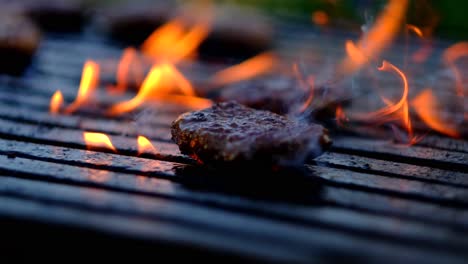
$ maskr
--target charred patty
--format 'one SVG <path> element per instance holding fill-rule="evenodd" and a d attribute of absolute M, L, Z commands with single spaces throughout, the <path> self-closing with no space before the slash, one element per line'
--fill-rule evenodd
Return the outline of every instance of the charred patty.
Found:
<path fill-rule="evenodd" d="M 327 134 L 327 130 L 320 125 L 300 122 L 268 111 L 256 110 L 239 104 L 235 102 L 223 102 L 203 110 L 183 114 L 173 122 L 171 131 L 173 139 L 183 153 L 191 156 L 204 163 L 215 164 L 236 164 L 249 162 L 253 164 L 274 164 L 285 165 L 302 164 L 306 158 L 314 157 L 320 155 L 326 147 L 330 145 L 331 141 Z"/>

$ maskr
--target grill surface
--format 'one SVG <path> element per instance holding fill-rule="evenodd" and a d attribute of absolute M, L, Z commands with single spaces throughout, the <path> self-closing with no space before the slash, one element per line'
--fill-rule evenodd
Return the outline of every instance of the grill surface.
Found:
<path fill-rule="evenodd" d="M 205 171 L 193 165 L 193 160 L 180 154 L 177 146 L 170 141 L 170 122 L 178 115 L 174 111 L 161 109 L 148 123 L 135 122 L 131 115 L 113 119 L 89 112 L 71 116 L 51 116 L 47 113 L 49 98 L 56 89 L 61 89 L 67 102 L 73 101 L 84 58 L 119 57 L 119 48 L 91 33 L 79 35 L 50 35 L 46 37 L 29 72 L 21 79 L 2 77 L 0 84 L 0 226 L 5 246 L 47 248 L 62 247 L 63 243 L 80 247 L 80 251 L 116 254 L 135 251 L 140 255 L 150 254 L 167 255 L 173 258 L 216 258 L 233 260 L 318 261 L 360 261 L 374 262 L 417 261 L 421 263 L 463 262 L 468 254 L 468 142 L 430 134 L 417 146 L 409 148 L 387 141 L 347 134 L 336 137 L 331 151 L 306 165 L 304 171 L 281 173 L 253 179 L 246 177 L 226 177 L 223 172 Z M 81 136 L 84 130 L 108 133 L 120 154 L 99 150 L 87 151 Z M 136 137 L 139 133 L 150 138 L 159 152 L 136 157 Z"/>

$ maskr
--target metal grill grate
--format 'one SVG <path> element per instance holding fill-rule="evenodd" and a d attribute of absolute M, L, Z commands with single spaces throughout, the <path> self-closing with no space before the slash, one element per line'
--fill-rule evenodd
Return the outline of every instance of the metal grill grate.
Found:
<path fill-rule="evenodd" d="M 0 212 L 2 231 L 13 231 L 8 243 L 25 245 L 22 237 L 48 236 L 83 241 L 80 245 L 91 250 L 96 244 L 120 245 L 125 251 L 145 249 L 145 253 L 170 254 L 177 259 L 181 251 L 192 256 L 216 258 L 229 253 L 233 260 L 244 259 L 309 262 L 314 261 L 363 261 L 380 263 L 400 261 L 437 262 L 463 262 L 468 253 L 468 142 L 429 135 L 419 146 L 408 148 L 386 141 L 346 134 L 336 137 L 332 151 L 308 163 L 304 171 L 282 175 L 267 175 L 257 180 L 245 177 L 226 177 L 219 172 L 198 169 L 190 158 L 181 155 L 176 145 L 171 142 L 169 124 L 178 115 L 170 110 L 159 113 L 150 124 L 135 124 L 130 116 L 114 119 L 91 113 L 52 117 L 47 113 L 49 98 L 56 89 L 61 89 L 69 102 L 74 98 L 83 59 L 118 56 L 118 48 L 104 40 L 88 34 L 78 35 L 50 35 L 45 39 L 34 63 L 26 76 L 21 79 L 3 77 L 0 83 Z M 120 154 L 87 150 L 81 139 L 84 130 L 108 133 Z M 144 134 L 152 140 L 159 153 L 137 157 L 136 138 L 137 134 Z M 36 237 L 32 241 L 34 247 L 39 247 L 42 240 Z M 85 234 L 74 233 L 70 230 L 82 230 Z M 52 232 L 48 228 L 65 226 Z M 97 234 L 107 234 L 94 240 Z M 104 239 L 109 235 L 118 239 Z"/>

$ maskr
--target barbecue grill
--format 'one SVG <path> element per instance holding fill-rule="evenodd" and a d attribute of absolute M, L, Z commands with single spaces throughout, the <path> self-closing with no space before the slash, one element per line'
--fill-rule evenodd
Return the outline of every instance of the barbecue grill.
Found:
<path fill-rule="evenodd" d="M 468 255 L 468 141 L 448 138 L 434 134 L 428 135 L 416 146 L 409 147 L 384 139 L 377 139 L 355 132 L 342 132 L 334 136 L 334 144 L 329 152 L 306 163 L 304 169 L 266 174 L 261 171 L 251 171 L 256 177 L 199 168 L 193 159 L 183 155 L 170 139 L 170 124 L 182 110 L 162 106 L 150 122 L 138 123 L 133 115 L 109 117 L 91 111 L 68 115 L 51 116 L 48 112 L 49 100 L 55 89 L 61 89 L 67 101 L 73 101 L 82 64 L 86 58 L 119 57 L 120 46 L 89 31 L 83 33 L 46 35 L 32 65 L 23 78 L 1 77 L 0 85 L 0 210 L 2 245 L 9 257 L 26 257 L 16 254 L 25 248 L 41 249 L 39 256 L 57 251 L 69 253 L 78 258 L 85 252 L 104 254 L 111 259 L 133 254 L 140 256 L 151 255 L 172 259 L 236 261 L 325 262 L 342 261 L 380 263 L 384 262 L 463 263 Z M 82 137 L 83 131 L 102 132 L 109 135 L 118 153 L 105 149 L 87 149 Z M 288 40 L 288 50 L 304 41 L 302 35 L 318 36 L 318 32 L 310 32 L 287 25 L 278 39 Z M 139 134 L 147 136 L 158 151 L 138 155 L 135 141 Z"/>

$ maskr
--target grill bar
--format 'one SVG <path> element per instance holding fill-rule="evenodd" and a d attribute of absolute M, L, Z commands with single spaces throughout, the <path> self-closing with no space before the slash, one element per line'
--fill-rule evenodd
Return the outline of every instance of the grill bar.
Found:
<path fill-rule="evenodd" d="M 175 144 L 171 143 L 169 125 L 181 110 L 162 105 L 160 111 L 148 114 L 150 118 L 140 120 L 141 114 L 112 118 L 92 110 L 71 116 L 51 116 L 47 113 L 49 98 L 56 89 L 61 89 L 68 101 L 74 99 L 83 61 L 87 57 L 100 59 L 119 58 L 119 48 L 104 39 L 87 36 L 47 36 L 28 75 L 24 79 L 0 78 L 0 217 L 47 222 L 100 231 L 170 244 L 182 245 L 249 258 L 282 261 L 337 261 L 336 255 L 345 256 L 348 260 L 375 262 L 413 261 L 462 263 L 466 257 L 468 222 L 467 141 L 450 139 L 430 134 L 418 146 L 409 148 L 389 141 L 368 138 L 351 133 L 336 136 L 334 149 L 306 165 L 305 170 L 256 180 L 243 177 L 226 178 L 223 171 L 214 171 L 194 165 L 194 160 L 181 154 Z M 102 149 L 87 150 L 82 140 L 83 129 L 110 134 L 119 154 Z M 141 133 L 152 140 L 159 153 L 147 153 L 137 158 L 136 137 Z M 202 74 L 217 68 L 201 64 L 196 67 Z"/>

